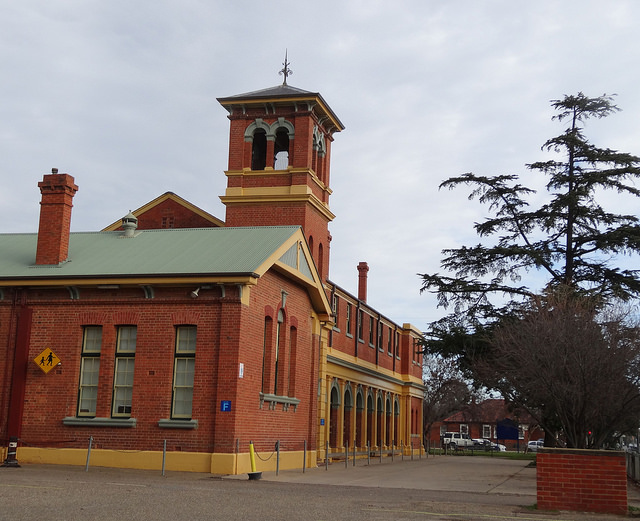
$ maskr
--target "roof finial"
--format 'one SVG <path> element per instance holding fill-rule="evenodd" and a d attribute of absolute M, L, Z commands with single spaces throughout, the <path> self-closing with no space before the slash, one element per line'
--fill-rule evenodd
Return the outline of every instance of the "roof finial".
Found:
<path fill-rule="evenodd" d="M 285 60 L 283 63 L 284 67 L 283 69 L 279 71 L 279 74 L 284 76 L 284 78 L 283 85 L 287 86 L 287 80 L 288 76 L 292 75 L 293 71 L 289 68 L 290 63 L 287 58 L 288 51 L 286 48 L 285 53 Z"/>

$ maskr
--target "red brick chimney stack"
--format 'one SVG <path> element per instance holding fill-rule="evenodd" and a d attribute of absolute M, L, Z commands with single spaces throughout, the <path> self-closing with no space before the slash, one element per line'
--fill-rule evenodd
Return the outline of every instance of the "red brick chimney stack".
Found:
<path fill-rule="evenodd" d="M 42 194 L 36 256 L 36 265 L 56 265 L 68 259 L 72 199 L 78 189 L 73 177 L 67 174 L 58 174 L 57 168 L 52 168 L 52 174 L 43 176 L 43 181 L 38 184 Z"/>
<path fill-rule="evenodd" d="M 359 273 L 358 278 L 358 299 L 366 303 L 367 297 L 367 273 L 369 270 L 368 264 L 365 262 L 360 262 L 357 267 Z"/>

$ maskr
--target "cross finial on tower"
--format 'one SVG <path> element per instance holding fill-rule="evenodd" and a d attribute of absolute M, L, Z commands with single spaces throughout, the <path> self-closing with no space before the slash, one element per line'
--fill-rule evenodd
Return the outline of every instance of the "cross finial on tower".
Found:
<path fill-rule="evenodd" d="M 285 59 L 283 63 L 284 67 L 283 69 L 279 71 L 279 74 L 284 76 L 284 78 L 283 85 L 287 85 L 287 80 L 288 76 L 292 75 L 293 71 L 289 68 L 290 62 L 288 62 L 287 55 L 287 50 L 285 50 Z"/>

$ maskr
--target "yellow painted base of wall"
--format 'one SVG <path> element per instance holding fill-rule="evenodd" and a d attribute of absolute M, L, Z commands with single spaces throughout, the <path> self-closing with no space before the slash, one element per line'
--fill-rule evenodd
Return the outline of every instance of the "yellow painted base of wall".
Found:
<path fill-rule="evenodd" d="M 165 471 L 198 472 L 225 475 L 236 475 L 252 472 L 249 453 L 232 454 L 177 452 L 166 452 Z M 153 470 L 161 471 L 163 455 L 161 451 L 118 451 L 92 448 L 89 466 Z M 70 449 L 19 447 L 17 451 L 18 464 L 52 464 L 85 466 L 87 462 L 87 449 Z M 302 469 L 304 451 L 280 452 L 279 470 Z M 256 472 L 276 471 L 276 453 L 270 456 L 261 454 L 256 459 Z M 316 451 L 307 451 L 306 467 L 311 468 L 317 465 Z"/>

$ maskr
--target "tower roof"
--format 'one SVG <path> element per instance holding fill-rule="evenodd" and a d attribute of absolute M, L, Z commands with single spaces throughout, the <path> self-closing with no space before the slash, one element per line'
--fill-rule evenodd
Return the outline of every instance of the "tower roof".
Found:
<path fill-rule="evenodd" d="M 316 93 L 297 88 L 286 84 L 283 84 L 263 89 L 226 97 L 217 98 L 217 101 L 231 113 L 236 107 L 241 109 L 244 106 L 267 102 L 282 103 L 286 102 L 303 103 L 307 103 L 312 108 L 317 106 L 319 111 L 325 115 L 333 122 L 334 132 L 344 130 L 344 126 L 337 116 L 322 97 L 320 93 Z"/>

